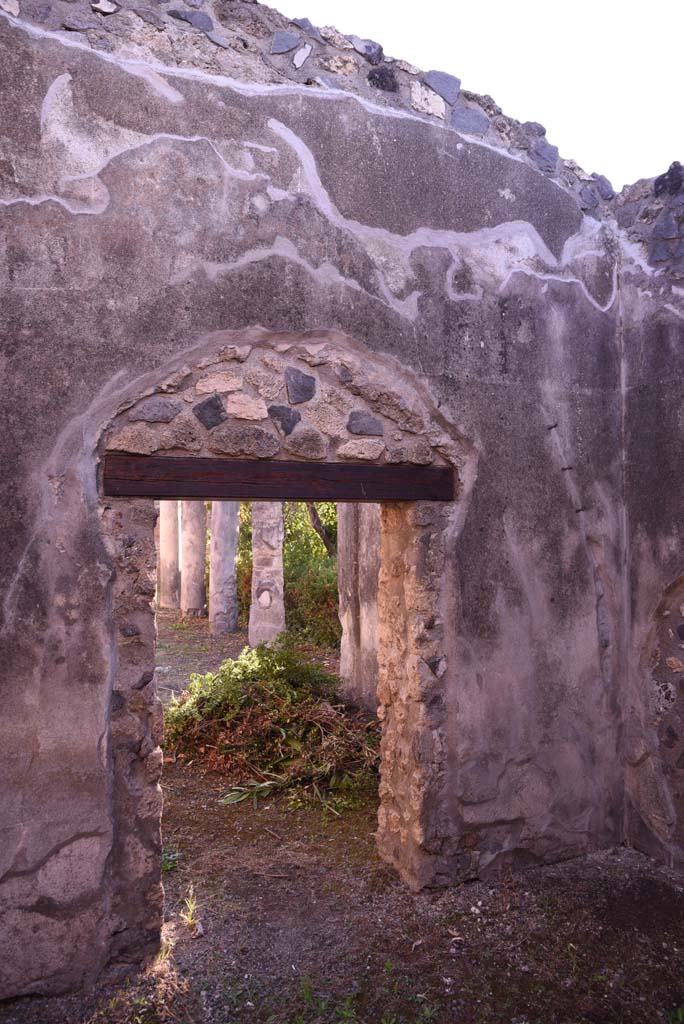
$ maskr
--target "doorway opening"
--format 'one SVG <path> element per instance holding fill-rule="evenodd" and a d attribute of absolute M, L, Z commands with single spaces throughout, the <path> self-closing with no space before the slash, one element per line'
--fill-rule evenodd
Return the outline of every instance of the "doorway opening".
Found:
<path fill-rule="evenodd" d="M 144 945 L 158 935 L 162 915 L 160 815 L 162 712 L 155 686 L 155 628 L 153 602 L 156 589 L 155 501 L 206 502 L 254 501 L 254 508 L 283 501 L 363 502 L 376 506 L 377 608 L 375 621 L 343 608 L 353 626 L 343 656 L 350 665 L 360 650 L 363 633 L 376 630 L 378 716 L 382 724 L 377 849 L 412 888 L 444 884 L 454 879 L 454 865 L 463 854 L 446 810 L 449 745 L 448 700 L 452 668 L 445 621 L 454 614 L 456 590 L 449 548 L 459 524 L 459 476 L 468 460 L 467 447 L 427 393 L 394 360 L 372 354 L 333 332 L 288 338 L 259 331 L 211 336 L 189 362 L 127 392 L 102 438 L 102 533 L 114 564 L 113 615 L 116 670 L 112 693 L 110 747 L 113 775 L 114 850 L 111 862 L 117 919 L 123 924 L 114 938 L 121 951 Z M 267 559 L 253 578 L 251 607 L 270 612 L 277 604 L 279 584 Z M 367 563 L 359 548 L 359 512 L 350 504 L 350 517 L 356 516 L 356 572 Z M 348 586 L 349 602 L 358 600 L 358 578 Z"/>

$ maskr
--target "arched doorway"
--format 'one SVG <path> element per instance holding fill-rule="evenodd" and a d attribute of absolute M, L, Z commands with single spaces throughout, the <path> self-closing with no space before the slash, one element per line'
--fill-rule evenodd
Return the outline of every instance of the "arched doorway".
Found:
<path fill-rule="evenodd" d="M 154 690 L 154 498 L 211 498 L 368 500 L 381 503 L 378 653 L 378 694 L 383 724 L 378 849 L 413 889 L 453 880 L 458 845 L 447 822 L 443 793 L 448 778 L 445 693 L 454 681 L 445 623 L 454 615 L 455 586 L 448 544 L 460 517 L 459 474 L 468 474 L 468 448 L 419 384 L 392 359 L 370 355 L 346 337 L 328 332 L 292 337 L 256 330 L 235 334 L 223 332 L 211 336 L 183 363 L 127 389 L 101 433 L 99 490 L 103 539 L 113 563 L 111 637 L 114 650 L 109 743 L 113 830 L 111 869 L 114 919 L 118 922 L 111 952 L 134 957 L 154 944 L 162 922 L 160 819 L 161 711 Z"/>

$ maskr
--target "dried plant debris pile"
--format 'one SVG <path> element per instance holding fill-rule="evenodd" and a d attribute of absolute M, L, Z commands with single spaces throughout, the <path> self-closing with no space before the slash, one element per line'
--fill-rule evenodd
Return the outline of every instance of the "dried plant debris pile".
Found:
<path fill-rule="evenodd" d="M 217 672 L 192 676 L 189 688 L 166 710 L 166 752 L 185 763 L 199 762 L 207 768 L 224 774 L 230 786 L 222 802 L 231 803 L 267 795 L 278 789 L 291 789 L 291 799 L 318 799 L 334 811 L 345 807 L 355 792 L 375 783 L 379 759 L 379 723 L 364 712 L 345 707 L 336 696 L 340 680 L 296 649 L 285 636 L 272 645 L 245 649 L 237 659 L 225 661 Z"/>

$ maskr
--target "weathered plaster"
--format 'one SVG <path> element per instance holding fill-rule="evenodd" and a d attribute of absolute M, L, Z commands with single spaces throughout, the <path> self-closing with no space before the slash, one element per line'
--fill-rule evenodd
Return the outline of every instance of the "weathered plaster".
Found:
<path fill-rule="evenodd" d="M 675 712 L 652 709 L 652 695 L 679 685 L 678 669 L 651 670 L 650 653 L 673 642 L 662 621 L 677 616 L 682 544 L 681 271 L 677 193 L 640 185 L 620 197 L 540 143 L 539 127 L 507 120 L 490 100 L 460 93 L 487 121 L 481 139 L 460 134 L 445 120 L 411 108 L 410 69 L 392 62 L 398 90 L 382 92 L 364 74 L 325 85 L 323 62 L 349 51 L 337 38 L 317 40 L 301 69 L 259 48 L 243 23 L 220 25 L 243 55 L 169 23 L 158 33 L 125 8 L 108 22 L 112 48 L 101 50 L 104 30 L 59 34 L 54 9 L 45 28 L 0 15 L 0 185 L 4 414 L 0 538 L 3 792 L 0 796 L 3 993 L 54 991 L 93 978 L 108 960 L 138 958 L 157 944 L 159 921 L 159 713 L 152 688 L 153 512 L 148 503 L 102 503 L 96 461 L 106 442 L 153 451 L 233 454 L 248 438 L 271 449 L 265 457 L 446 460 L 459 469 L 460 499 L 449 509 L 416 504 L 384 508 L 378 621 L 380 694 L 385 716 L 380 848 L 413 885 L 439 883 L 628 841 L 675 863 L 681 862 L 682 818 Z M 248 363 L 261 344 L 315 376 L 325 394 L 306 403 L 308 432 L 287 439 L 260 405 L 289 405 L 280 369 Z M 215 388 L 236 431 L 200 424 L 191 409 L 213 395 L 196 386 L 223 361 L 255 371 L 240 387 Z M 167 423 L 129 418 L 138 402 L 155 394 L 192 397 Z M 349 438 L 346 418 L 357 407 L 383 420 L 383 437 Z M 235 2 L 232 15 L 287 28 L 287 21 L 259 6 Z M 342 349 L 357 363 L 336 381 L 326 378 Z M 370 366 L 384 384 L 362 378 Z"/>

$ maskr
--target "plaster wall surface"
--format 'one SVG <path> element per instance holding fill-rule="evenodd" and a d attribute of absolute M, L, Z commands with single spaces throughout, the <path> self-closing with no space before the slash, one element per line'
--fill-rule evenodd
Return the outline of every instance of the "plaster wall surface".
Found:
<path fill-rule="evenodd" d="M 438 829 L 411 836 L 417 865 L 439 859 L 438 882 L 581 853 L 630 838 L 675 860 L 681 855 L 678 790 L 665 774 L 639 660 L 662 595 L 681 573 L 680 363 L 682 299 L 667 275 L 659 294 L 640 241 L 633 240 L 567 164 L 534 162 L 507 120 L 496 139 L 459 133 L 444 116 L 397 104 L 364 85 L 357 95 L 341 80 L 314 88 L 249 52 L 220 70 L 204 63 L 204 36 L 185 67 L 172 62 L 180 30 L 112 29 L 115 45 L 96 48 L 102 31 L 66 34 L 0 16 L 0 179 L 3 409 L 0 544 L 3 790 L 0 796 L 0 991 L 3 995 L 60 990 L 93 978 L 107 961 L 138 957 L 158 941 L 155 869 L 158 856 L 157 719 L 149 660 L 154 556 L 146 510 L 132 506 L 113 534 L 102 529 L 110 511 L 98 492 L 98 445 L 123 396 L 136 400 L 172 366 L 182 379 L 197 364 L 199 339 L 216 331 L 252 329 L 349 338 L 374 361 L 389 355 L 415 378 L 462 441 L 458 514 L 447 524 L 384 510 L 385 608 L 403 608 L 395 646 L 384 644 L 386 676 L 404 646 L 417 663 L 424 639 L 407 593 L 423 600 L 398 537 L 427 538 L 419 578 L 438 580 L 442 615 L 429 626 L 449 653 L 449 671 L 428 662 L 429 716 L 387 689 L 391 717 L 415 713 L 416 742 L 386 753 L 408 772 L 438 762 L 443 793 Z M 402 426 L 401 461 L 421 461 L 421 430 L 409 421 Z M 143 879 L 152 900 L 134 920 L 125 899 Z M 140 817 L 138 832 L 118 844 L 115 823 L 131 813 Z M 128 681 L 124 729 L 113 684 L 123 671 Z M 120 633 L 113 611 L 125 581 L 127 634 Z M 656 792 L 664 809 L 655 823 L 646 808 Z M 123 761 L 124 791 L 114 787 L 115 756 Z M 320 403 L 316 428 L 325 433 L 327 408 Z M 632 767 L 625 800 L 625 757 Z"/>

